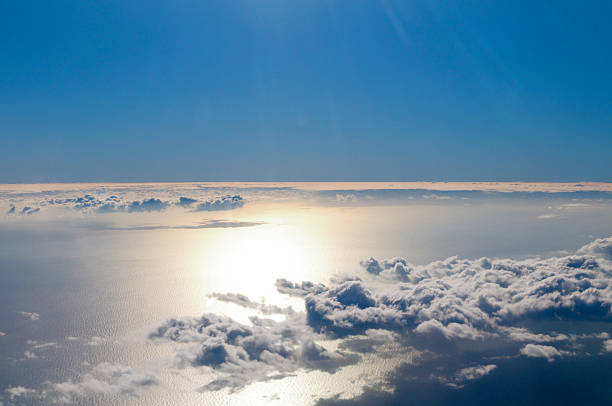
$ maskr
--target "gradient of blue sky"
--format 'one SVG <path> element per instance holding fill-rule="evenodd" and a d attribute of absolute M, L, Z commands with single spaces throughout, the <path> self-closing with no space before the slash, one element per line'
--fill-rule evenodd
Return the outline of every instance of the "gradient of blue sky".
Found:
<path fill-rule="evenodd" d="M 520 1 L 362 1 L 358 0 L 138 1 L 60 1 L 4 1 L 0 7 L 0 182 L 69 181 L 225 180 L 589 180 L 612 181 L 612 31 L 610 2 Z"/>

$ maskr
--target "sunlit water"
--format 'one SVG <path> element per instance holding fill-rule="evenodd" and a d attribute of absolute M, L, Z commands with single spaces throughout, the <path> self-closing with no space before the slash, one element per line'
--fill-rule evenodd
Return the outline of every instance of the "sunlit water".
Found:
<path fill-rule="evenodd" d="M 136 394 L 74 398 L 69 403 L 171 405 L 280 404 L 309 405 L 321 397 L 358 395 L 363 387 L 383 380 L 384 375 L 402 362 L 410 362 L 410 354 L 402 353 L 400 358 L 393 357 L 393 346 L 386 349 L 387 354 L 370 354 L 359 363 L 330 374 L 322 371 L 299 371 L 289 377 L 251 384 L 236 393 L 199 391 L 211 378 L 195 368 L 171 369 L 174 353 L 169 343 L 151 343 L 146 336 L 153 327 L 174 316 L 196 316 L 206 312 L 226 314 L 245 324 L 256 311 L 217 301 L 207 295 L 216 292 L 235 292 L 266 303 L 303 309 L 303 301 L 277 293 L 275 280 L 326 282 L 336 276 L 364 276 L 360 261 L 372 256 L 378 258 L 406 257 L 418 265 L 455 255 L 465 258 L 493 257 L 516 258 L 558 255 L 573 251 L 592 240 L 612 234 L 612 206 L 605 200 L 577 204 L 573 199 L 502 199 L 482 201 L 458 198 L 443 202 L 431 200 L 382 202 L 369 201 L 367 205 L 327 203 L 293 197 L 285 201 L 257 199 L 233 210 L 214 212 L 193 212 L 170 208 L 163 212 L 137 213 L 85 214 L 51 210 L 27 217 L 5 216 L 0 222 L 0 331 L 6 334 L 0 337 L 0 389 L 19 386 L 38 389 L 48 382 L 75 380 L 101 362 L 117 363 L 138 370 L 155 370 L 162 384 Z M 259 224 L 240 227 L 187 229 L 169 228 L 137 229 L 143 225 L 183 226 L 210 219 Z M 3 394 L 5 404 L 30 404 L 26 397 Z M 31 320 L 18 312 L 36 312 L 40 320 Z M 35 347 L 34 341 L 53 345 Z"/>

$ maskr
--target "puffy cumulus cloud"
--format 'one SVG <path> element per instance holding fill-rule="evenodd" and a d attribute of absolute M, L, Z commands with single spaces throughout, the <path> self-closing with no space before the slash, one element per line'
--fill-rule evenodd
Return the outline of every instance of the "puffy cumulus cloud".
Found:
<path fill-rule="evenodd" d="M 484 395 L 471 392 L 475 388 L 487 392 L 476 381 L 484 380 L 495 371 L 509 381 L 533 368 L 533 359 L 540 358 L 555 364 L 563 363 L 564 372 L 550 371 L 550 388 L 568 379 L 574 388 L 582 367 L 601 377 L 606 362 L 610 324 L 612 320 L 612 266 L 608 260 L 612 242 L 612 237 L 597 240 L 581 248 L 572 256 L 521 260 L 484 258 L 470 260 L 454 257 L 424 265 L 414 265 L 404 258 L 381 260 L 370 258 L 360 263 L 369 279 L 340 282 L 304 295 L 308 321 L 315 331 L 336 337 L 349 337 L 372 328 L 381 328 L 395 332 L 400 342 L 422 351 L 422 358 L 414 365 L 403 365 L 390 379 L 391 393 L 368 388 L 363 395 L 346 402 L 337 398 L 321 399 L 319 404 L 400 404 L 413 395 L 415 404 L 454 404 L 474 401 L 462 394 L 469 393 L 477 398 Z M 590 379 L 584 386 L 600 391 L 606 379 Z M 534 390 L 523 384 L 520 391 L 532 405 Z M 491 379 L 492 387 L 506 386 L 496 377 Z M 289 282 L 283 282 L 281 286 L 291 286 Z M 457 390 L 448 392 L 443 386 Z M 529 330 L 527 326 L 535 327 L 537 331 Z M 596 399 L 594 404 L 606 404 Z M 605 396 L 612 396 L 609 389 Z"/>
<path fill-rule="evenodd" d="M 612 261 L 612 236 L 611 237 L 598 239 L 586 245 L 579 250 L 578 249 L 578 254 L 587 255 L 592 255 L 599 256 L 608 260 Z"/>
<path fill-rule="evenodd" d="M 561 352 L 552 346 L 547 345 L 531 344 L 531 343 L 524 346 L 521 350 L 521 354 L 529 357 L 538 358 L 544 358 L 549 361 L 553 361 L 555 357 L 560 357 L 562 356 Z"/>
<path fill-rule="evenodd" d="M 195 211 L 211 211 L 230 210 L 239 208 L 244 205 L 244 199 L 239 195 L 227 195 L 199 203 L 195 209 Z"/>
<path fill-rule="evenodd" d="M 183 345 L 177 353 L 178 366 L 204 367 L 214 373 L 215 378 L 201 389 L 204 390 L 218 390 L 224 388 L 237 390 L 254 381 L 282 378 L 300 369 L 314 369 L 332 372 L 345 365 L 358 362 L 359 356 L 339 351 L 329 351 L 315 341 L 322 338 L 309 328 L 305 321 L 303 314 L 291 314 L 282 322 L 254 317 L 250 317 L 251 325 L 240 324 L 229 317 L 211 314 L 207 314 L 196 318 L 171 319 L 158 327 L 149 335 L 152 340 L 169 340 Z"/>
<path fill-rule="evenodd" d="M 50 199 L 41 203 L 41 205 L 50 206 L 70 207 L 75 210 L 83 212 L 93 212 L 104 213 L 122 211 L 126 209 L 126 205 L 118 196 L 114 195 L 103 197 L 97 197 L 90 194 L 86 194 L 82 196 Z"/>
<path fill-rule="evenodd" d="M 114 195 L 104 199 L 96 199 L 87 194 L 85 198 L 65 199 L 61 203 L 56 200 L 54 204 L 63 204 L 75 202 L 72 208 L 79 211 L 102 213 L 123 212 L 133 213 L 134 212 L 146 212 L 163 211 L 169 206 L 169 202 L 163 201 L 157 198 L 149 198 L 138 201 L 122 202 L 118 197 Z"/>
<path fill-rule="evenodd" d="M 142 201 L 141 202 L 135 201 L 131 203 L 127 206 L 127 212 L 144 212 L 161 211 L 165 209 L 168 205 L 168 203 L 155 198 L 150 198 Z"/>
<path fill-rule="evenodd" d="M 341 296 L 348 285 L 340 285 L 307 299 L 307 309 L 311 309 L 314 318 L 319 318 L 329 329 L 357 327 L 368 319 L 366 312 L 398 328 L 406 327 L 424 331 L 432 331 L 458 324 L 469 326 L 483 333 L 504 334 L 500 326 L 511 325 L 521 319 L 556 318 L 562 317 L 566 318 L 610 320 L 612 300 L 612 269 L 605 259 L 607 255 L 606 249 L 612 246 L 612 238 L 596 241 L 596 250 L 590 244 L 580 249 L 577 255 L 557 258 L 518 260 L 506 259 L 486 259 L 470 260 L 453 257 L 421 266 L 412 265 L 404 257 L 381 261 L 371 258 L 362 262 L 362 267 L 379 281 L 388 281 L 383 290 L 379 288 L 372 294 L 370 282 L 351 282 L 351 289 L 368 296 L 368 304 L 361 302 L 359 306 L 345 306 Z M 517 338 L 518 331 L 512 331 Z M 331 316 L 326 317 L 329 309 Z"/>
<path fill-rule="evenodd" d="M 518 260 L 483 258 L 473 260 L 454 257 L 424 265 L 414 265 L 404 258 L 385 260 L 369 259 L 361 263 L 365 271 L 361 278 L 339 279 L 326 283 L 300 282 L 278 279 L 276 285 L 278 292 L 304 300 L 304 312 L 295 312 L 253 301 L 244 295 L 214 293 L 212 297 L 266 314 L 285 313 L 285 320 L 279 322 L 252 316 L 250 325 L 240 324 L 227 317 L 209 314 L 196 318 L 171 319 L 156 328 L 150 337 L 153 341 L 163 340 L 175 343 L 178 366 L 201 368 L 212 373 L 214 378 L 202 389 L 209 390 L 225 388 L 239 389 L 253 381 L 273 379 L 295 373 L 299 369 L 314 369 L 332 372 L 345 365 L 358 362 L 364 354 L 388 356 L 389 348 L 394 348 L 394 357 L 417 354 L 412 361 L 401 366 L 389 379 L 389 386 L 399 393 L 398 387 L 437 391 L 453 399 L 458 397 L 447 390 L 463 391 L 482 380 L 497 380 L 507 372 L 527 369 L 540 358 L 556 363 L 579 364 L 591 358 L 598 366 L 607 344 L 612 318 L 612 263 L 606 260 L 606 243 L 611 239 L 597 242 L 597 249 L 582 248 L 572 256 Z M 366 391 L 361 401 L 370 395 L 389 400 L 380 393 Z M 343 404 L 337 397 L 321 403 Z"/>
<path fill-rule="evenodd" d="M 26 205 L 20 210 L 11 204 L 6 214 L 30 215 L 38 212 L 44 207 L 64 207 L 84 213 L 96 213 L 100 214 L 122 212 L 132 213 L 145 212 L 157 212 L 165 210 L 172 206 L 195 211 L 207 211 L 230 210 L 242 207 L 245 203 L 245 199 L 237 194 L 202 199 L 198 199 L 182 196 L 176 201 L 171 200 L 166 192 L 163 196 L 152 196 L 139 199 L 127 198 L 132 194 L 113 194 L 109 195 L 91 194 L 84 194 L 83 196 L 45 199 L 33 200 L 30 205 Z"/>

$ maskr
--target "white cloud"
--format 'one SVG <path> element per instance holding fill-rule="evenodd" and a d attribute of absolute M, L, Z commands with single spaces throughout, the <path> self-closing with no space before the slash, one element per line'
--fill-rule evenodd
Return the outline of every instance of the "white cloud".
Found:
<path fill-rule="evenodd" d="M 154 375 L 150 373 L 143 373 L 137 372 L 128 367 L 116 364 L 106 363 L 101 363 L 83 376 L 80 380 L 49 384 L 47 391 L 52 394 L 57 395 L 63 400 L 68 401 L 76 397 L 85 396 L 93 394 L 133 394 L 138 392 L 141 388 L 153 386 L 159 384 L 158 378 Z"/>
<path fill-rule="evenodd" d="M 35 393 L 36 391 L 33 389 L 28 388 L 21 386 L 16 386 L 14 387 L 10 387 L 5 390 L 9 395 L 11 400 L 15 400 L 16 398 Z"/>
<path fill-rule="evenodd" d="M 448 380 L 442 376 L 441 381 L 449 386 L 454 388 L 459 389 L 469 382 L 475 380 L 479 379 L 488 374 L 497 368 L 497 365 L 493 364 L 486 365 L 481 365 L 470 367 L 462 368 L 453 376 Z"/>
<path fill-rule="evenodd" d="M 524 355 L 529 357 L 540 358 L 544 358 L 551 361 L 558 357 L 561 357 L 562 354 L 555 347 L 546 345 L 532 344 L 531 343 L 526 345 L 521 349 L 520 353 Z"/>
<path fill-rule="evenodd" d="M 552 214 L 545 214 L 538 216 L 538 219 L 550 219 L 559 217 L 559 215 L 558 214 L 554 214 L 550 213 Z"/>
<path fill-rule="evenodd" d="M 39 357 L 34 352 L 30 351 L 25 351 L 24 353 L 25 359 L 38 359 Z"/>
<path fill-rule="evenodd" d="M 34 340 L 27 340 L 27 344 L 31 346 L 31 348 L 36 349 L 43 349 L 57 346 L 57 343 L 53 342 L 46 342 Z"/>
<path fill-rule="evenodd" d="M 612 261 L 612 236 L 607 238 L 601 238 L 594 241 L 584 246 L 577 251 L 578 254 L 585 255 L 591 255 L 601 257 L 606 259 Z"/>
<path fill-rule="evenodd" d="M 37 321 L 40 320 L 40 316 L 39 314 L 34 312 L 30 312 L 20 311 L 19 314 L 25 318 L 33 321 Z"/>

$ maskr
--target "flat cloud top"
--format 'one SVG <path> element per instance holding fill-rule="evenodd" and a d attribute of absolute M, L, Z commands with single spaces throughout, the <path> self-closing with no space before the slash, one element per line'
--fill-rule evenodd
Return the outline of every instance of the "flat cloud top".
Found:
<path fill-rule="evenodd" d="M 0 192 L 29 193 L 35 193 L 52 190 L 61 191 L 68 191 L 78 189 L 102 187 L 116 189 L 131 189 L 136 187 L 165 188 L 172 186 L 188 189 L 196 187 L 205 188 L 217 188 L 221 187 L 240 188 L 278 188 L 283 187 L 304 190 L 365 190 L 398 189 L 408 190 L 415 189 L 449 191 L 462 191 L 469 190 L 515 192 L 561 192 L 584 191 L 612 191 L 612 183 L 606 182 L 216 182 L 136 183 L 54 183 L 32 184 L 0 184 Z"/>

